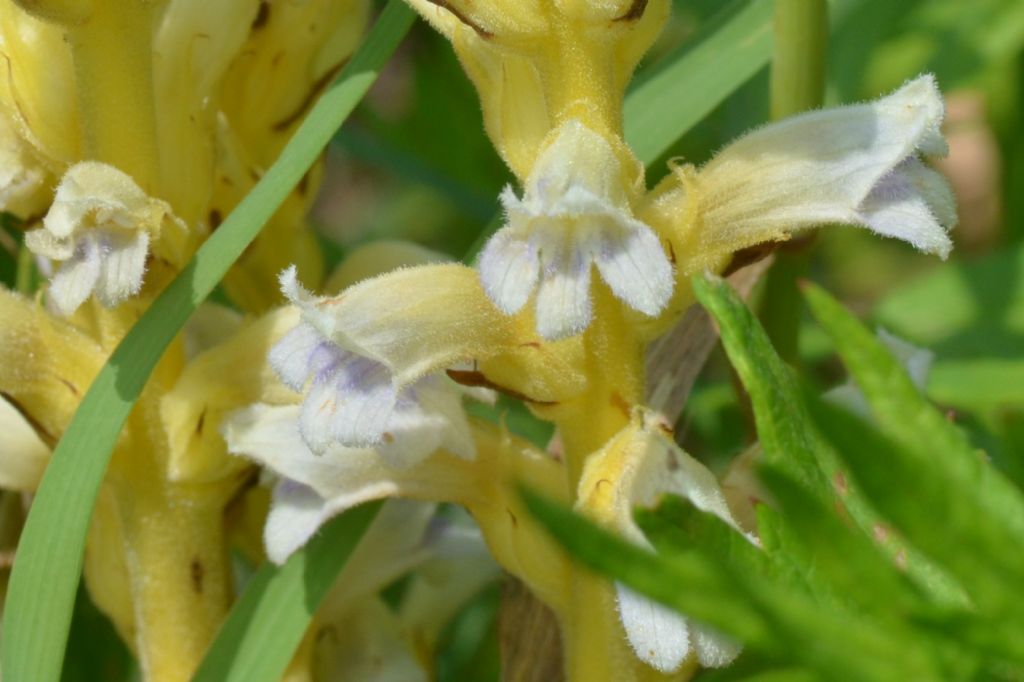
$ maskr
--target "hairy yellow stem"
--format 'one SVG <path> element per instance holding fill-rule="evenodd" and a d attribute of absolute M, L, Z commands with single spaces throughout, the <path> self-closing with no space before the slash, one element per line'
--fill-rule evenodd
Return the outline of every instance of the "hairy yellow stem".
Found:
<path fill-rule="evenodd" d="M 585 335 L 588 387 L 584 396 L 566 408 L 558 423 L 564 446 L 569 486 L 574 498 L 587 458 L 628 424 L 632 407 L 641 401 L 644 383 L 642 346 L 623 316 L 621 305 L 602 283 L 595 286 L 595 319 Z M 639 662 L 629 647 L 619 620 L 611 583 L 573 564 L 570 579 L 571 589 L 567 616 L 561 619 L 568 682 L 636 681 Z"/>
<path fill-rule="evenodd" d="M 113 165 L 132 176 L 149 195 L 159 192 L 159 167 L 153 91 L 152 54 L 153 10 L 157 3 L 140 0 L 94 0 L 88 20 L 69 27 L 67 36 L 72 49 L 80 114 L 87 157 Z"/>
<path fill-rule="evenodd" d="M 228 609 L 230 577 L 224 546 L 221 496 L 202 490 L 177 490 L 150 485 L 147 490 L 139 490 L 137 480 L 131 489 L 119 495 L 127 552 L 127 567 L 131 583 L 136 629 L 136 648 L 146 680 L 150 682 L 183 682 L 191 678 Z"/>

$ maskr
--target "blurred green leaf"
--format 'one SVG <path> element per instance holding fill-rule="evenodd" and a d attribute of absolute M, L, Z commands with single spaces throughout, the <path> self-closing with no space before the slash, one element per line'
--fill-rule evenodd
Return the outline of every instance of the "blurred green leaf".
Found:
<path fill-rule="evenodd" d="M 809 285 L 804 291 L 813 314 L 829 335 L 871 408 L 874 420 L 891 445 L 850 421 L 843 425 L 837 413 L 819 410 L 819 417 L 827 421 L 826 435 L 839 445 L 841 454 L 872 500 L 918 547 L 950 569 L 970 592 L 994 607 L 1006 598 L 1006 585 L 1024 585 L 1024 563 L 1019 560 L 1024 547 L 1024 495 L 975 451 L 963 433 L 921 395 L 901 366 L 880 341 L 850 313 L 818 287 Z M 920 514 L 922 507 L 931 513 Z"/>
<path fill-rule="evenodd" d="M 279 567 L 266 563 L 259 569 L 230 613 L 193 678 L 193 682 L 276 682 L 280 680 L 307 630 L 318 607 L 381 506 L 379 501 L 353 508 L 325 525 L 314 538 Z"/>
<path fill-rule="evenodd" d="M 730 286 L 721 278 L 697 276 L 692 281 L 697 298 L 712 315 L 720 328 L 722 343 L 751 400 L 765 461 L 800 483 L 827 507 L 842 505 L 865 533 L 871 533 L 881 520 L 874 508 L 855 486 L 849 485 L 836 453 L 814 425 L 805 407 L 801 389 L 792 372 L 777 355 L 760 323 Z M 959 589 L 953 584 L 923 556 L 894 537 L 889 537 L 883 546 L 891 558 L 901 554 L 905 559 L 908 572 L 919 585 L 953 603 L 961 601 Z M 760 529 L 766 546 L 775 541 L 794 543 L 786 538 L 787 528 L 771 528 L 772 515 L 766 515 L 767 524 Z"/>
<path fill-rule="evenodd" d="M 523 493 L 528 509 L 577 560 L 590 568 L 618 580 L 638 592 L 731 635 L 773 660 L 798 662 L 833 680 L 840 669 L 845 680 L 882 681 L 902 679 L 944 680 L 929 656 L 932 652 L 920 646 L 922 640 L 910 637 L 907 631 L 886 630 L 852 612 L 824 607 L 811 597 L 755 572 L 744 570 L 699 548 L 667 550 L 656 556 L 604 530 L 567 509 L 527 491 Z"/>

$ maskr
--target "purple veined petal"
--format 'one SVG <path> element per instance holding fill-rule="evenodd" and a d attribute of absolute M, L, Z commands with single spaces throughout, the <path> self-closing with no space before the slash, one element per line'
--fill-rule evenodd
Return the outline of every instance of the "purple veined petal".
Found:
<path fill-rule="evenodd" d="M 556 246 L 552 249 L 554 253 L 544 254 L 544 271 L 542 275 L 536 302 L 536 318 L 538 331 L 546 340 L 557 340 L 581 333 L 589 324 L 592 318 L 592 307 L 590 291 L 592 261 L 589 254 L 582 249 L 574 247 L 570 242 Z"/>
<path fill-rule="evenodd" d="M 674 283 L 672 267 L 658 238 L 650 228 L 636 221 L 632 221 L 628 227 L 610 226 L 603 231 L 600 247 L 595 255 L 595 262 L 602 277 L 617 297 L 635 310 L 652 317 L 661 312 L 671 299 Z"/>
<path fill-rule="evenodd" d="M 150 238 L 146 231 L 138 231 L 131 235 L 107 234 L 101 237 L 104 241 L 104 252 L 96 289 L 96 295 L 104 306 L 111 307 L 138 293 L 142 287 Z"/>
<path fill-rule="evenodd" d="M 283 337 L 274 345 L 269 354 L 269 364 L 285 384 L 294 391 L 300 392 L 310 377 L 310 358 L 322 342 L 322 337 L 308 324 L 300 323 Z"/>
<path fill-rule="evenodd" d="M 953 245 L 946 230 L 956 222 L 955 208 L 951 191 L 942 176 L 915 158 L 907 160 L 879 181 L 858 208 L 858 214 L 863 224 L 875 233 L 905 241 L 923 252 L 936 254 L 943 258 L 947 257 Z"/>
<path fill-rule="evenodd" d="M 89 235 L 78 240 L 73 257 L 62 264 L 52 279 L 48 292 L 48 300 L 58 313 L 65 316 L 71 315 L 93 292 L 99 279 L 102 265 L 102 254 L 98 243 Z"/>
<path fill-rule="evenodd" d="M 629 643 L 638 657 L 648 665 L 662 673 L 669 674 L 678 670 L 691 650 L 690 632 L 687 620 L 676 612 L 635 592 L 622 584 L 615 583 L 619 615 Z"/>
<path fill-rule="evenodd" d="M 399 397 L 390 372 L 384 365 L 372 360 L 351 354 L 342 365 L 333 381 L 334 389 L 341 399 L 336 419 L 331 424 L 332 439 L 348 447 L 365 447 L 381 443 L 385 438 L 385 433 Z"/>
<path fill-rule="evenodd" d="M 481 277 L 481 282 L 489 298 L 506 314 L 515 314 L 527 303 L 537 284 L 540 268 L 540 262 L 537 248 L 527 237 L 518 231 L 505 227 L 492 236 L 481 253 L 478 267 Z"/>

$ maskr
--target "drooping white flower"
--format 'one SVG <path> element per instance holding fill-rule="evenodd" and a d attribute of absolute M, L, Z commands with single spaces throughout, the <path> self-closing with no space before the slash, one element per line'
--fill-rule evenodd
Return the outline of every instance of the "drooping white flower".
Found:
<path fill-rule="evenodd" d="M 754 537 L 743 533 L 728 507 L 724 493 L 713 473 L 678 447 L 667 433 L 668 427 L 661 415 L 648 411 L 638 411 L 631 423 L 588 460 L 579 484 L 577 509 L 639 545 L 650 548 L 651 544 L 633 519 L 634 506 L 654 506 L 663 494 L 670 493 L 684 497 L 700 510 L 717 516 L 754 543 Z M 706 626 L 695 622 L 621 585 L 616 584 L 619 614 L 629 642 L 638 657 L 654 668 L 664 673 L 677 671 L 691 651 L 704 667 L 719 667 L 729 664 L 742 649 L 738 643 Z"/>
<path fill-rule="evenodd" d="M 933 77 L 927 74 L 910 82 L 891 95 L 872 102 L 805 113 L 753 131 L 725 148 L 699 171 L 685 165 L 675 168 L 685 191 L 686 213 L 700 218 L 685 222 L 680 235 L 696 267 L 755 244 L 784 239 L 797 231 L 827 224 L 857 225 L 907 242 L 920 250 L 946 257 L 952 245 L 947 233 L 957 221 L 954 198 L 944 178 L 920 160 L 919 155 L 943 156 L 948 151 L 940 130 L 944 114 L 943 100 Z"/>
<path fill-rule="evenodd" d="M 26 234 L 26 244 L 36 254 L 62 263 L 52 279 L 48 294 L 50 302 L 59 313 L 69 316 L 94 292 L 104 306 L 112 307 L 138 293 L 142 286 L 150 244 L 159 234 L 166 219 L 178 223 L 166 202 L 147 196 L 131 177 L 112 166 L 96 162 L 81 162 L 68 169 L 58 186 L 52 206 L 43 221 L 43 227 Z"/>
<path fill-rule="evenodd" d="M 539 156 L 529 176 L 521 199 L 507 186 L 500 198 L 506 213 L 506 224 L 485 246 L 478 265 L 485 291 L 503 312 L 511 314 L 521 309 L 537 289 L 536 314 L 538 332 L 549 340 L 575 335 L 586 328 L 591 318 L 591 271 L 593 264 L 616 296 L 632 308 L 651 317 L 658 314 L 668 303 L 673 289 L 672 268 L 657 236 L 647 225 L 633 217 L 624 186 L 624 168 L 607 140 L 578 121 L 570 119 L 553 133 L 553 138 Z"/>
<path fill-rule="evenodd" d="M 335 444 L 351 448 L 372 448 L 394 466 L 412 466 L 440 447 L 469 460 L 475 453 L 462 403 L 465 392 L 443 374 L 431 373 L 406 384 L 399 384 L 388 366 L 372 356 L 372 350 L 361 347 L 345 330 L 330 308 L 330 299 L 318 299 L 303 289 L 297 280 L 295 268 L 282 273 L 282 291 L 302 312 L 301 322 L 271 350 L 269 362 L 285 384 L 304 395 L 298 423 L 303 442 L 315 453 L 323 453 Z"/>

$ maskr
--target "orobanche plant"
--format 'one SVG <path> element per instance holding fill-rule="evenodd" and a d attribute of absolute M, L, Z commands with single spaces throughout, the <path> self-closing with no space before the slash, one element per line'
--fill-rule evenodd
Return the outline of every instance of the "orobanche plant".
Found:
<path fill-rule="evenodd" d="M 624 680 L 685 674 L 688 660 L 706 666 L 726 666 L 740 650 L 732 640 L 573 566 L 524 513 L 512 483 L 522 480 L 640 543 L 647 542 L 631 517 L 631 508 L 673 491 L 737 527 L 714 475 L 674 444 L 669 420 L 645 406 L 644 348 L 675 323 L 694 298 L 687 277 L 702 270 L 722 270 L 741 249 L 828 222 L 858 225 L 945 256 L 955 213 L 949 188 L 919 157 L 943 154 L 943 104 L 932 78 L 924 75 L 877 102 L 806 114 L 755 131 L 725 148 L 702 169 L 677 163 L 663 182 L 648 192 L 642 167 L 621 137 L 621 101 L 630 76 L 668 15 L 668 2 L 410 3 L 451 41 L 480 95 L 487 133 L 521 184 L 500 194 L 507 220 L 483 249 L 476 269 L 448 263 L 405 268 L 351 286 L 337 296 L 317 296 L 304 289 L 293 268 L 282 274 L 282 288 L 301 320 L 269 353 L 270 365 L 295 396 L 286 401 L 277 393 L 225 420 L 224 433 L 230 450 L 262 464 L 279 476 L 266 528 L 268 554 L 279 562 L 304 543 L 326 519 L 362 501 L 392 495 L 458 503 L 473 513 L 498 563 L 522 580 L 558 615 L 569 680 Z M 558 437 L 545 452 L 462 411 L 463 399 L 488 399 L 484 388 L 524 400 L 537 417 L 556 424 Z"/>
<path fill-rule="evenodd" d="M 561 502 L 638 546 L 653 547 L 632 512 L 673 493 L 719 519 L 756 552 L 761 540 L 732 510 L 715 475 L 675 443 L 672 415 L 658 411 L 669 386 L 645 376 L 648 347 L 674 327 L 694 301 L 692 275 L 724 272 L 739 251 L 826 224 L 855 225 L 945 258 L 956 213 L 951 191 L 923 158 L 945 154 L 942 99 L 932 76 L 920 76 L 877 101 L 797 115 L 747 133 L 700 167 L 672 160 L 666 179 L 648 189 L 644 167 L 623 138 L 622 100 L 633 73 L 670 16 L 670 0 L 407 0 L 451 44 L 480 98 L 486 134 L 517 180 L 498 196 L 505 220 L 471 267 L 398 243 L 357 249 L 323 285 L 319 254 L 304 217 L 319 179 L 316 169 L 294 190 L 224 281 L 224 291 L 245 315 L 223 306 L 203 306 L 160 362 L 118 442 L 91 524 L 84 574 L 91 596 L 135 652 L 146 680 L 189 679 L 234 598 L 228 546 L 241 546 L 257 564 L 264 556 L 249 532 L 262 527 L 267 558 L 284 564 L 333 517 L 362 503 L 395 496 L 420 502 L 385 506 L 317 618 L 335 634 L 334 645 L 310 631 L 288 673 L 298 679 L 427 679 L 441 621 L 494 573 L 471 523 L 439 502 L 468 509 L 492 557 L 556 614 L 567 679 L 573 682 L 686 679 L 699 667 L 726 667 L 741 653 L 740 643 L 713 626 L 684 616 L 576 564 L 531 517 L 518 491 L 521 484 Z M 1 0 L 0 39 L 9 70 L 0 83 L 0 202 L 26 223 L 25 243 L 49 275 L 40 297 L 0 291 L 0 415 L 11 427 L 0 471 L 4 487 L 32 491 L 89 383 L 129 328 L 272 164 L 316 97 L 354 50 L 370 10 L 363 0 L 261 1 Z M 544 449 L 466 410 L 466 401 L 493 402 L 499 394 L 523 402 L 537 419 L 554 424 L 556 436 Z M 376 594 L 408 571 L 459 573 L 448 588 L 416 578 L 413 600 L 396 614 Z M 367 665 L 358 643 L 385 653 L 386 673 Z M 258 479 L 274 482 L 270 501 Z"/>

